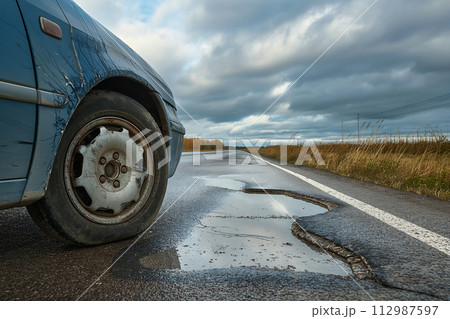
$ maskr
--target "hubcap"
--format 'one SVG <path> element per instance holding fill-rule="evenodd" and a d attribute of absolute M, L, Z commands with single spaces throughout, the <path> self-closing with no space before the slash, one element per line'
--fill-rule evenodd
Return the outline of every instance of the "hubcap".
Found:
<path fill-rule="evenodd" d="M 92 221 L 103 224 L 111 224 L 123 222 L 137 213 L 144 205 L 149 197 L 153 184 L 154 167 L 152 153 L 146 144 L 140 145 L 135 141 L 140 141 L 143 137 L 136 127 L 124 119 L 107 117 L 94 120 L 77 133 L 72 142 L 67 153 L 64 174 L 68 194 L 73 204 L 82 215 Z"/>

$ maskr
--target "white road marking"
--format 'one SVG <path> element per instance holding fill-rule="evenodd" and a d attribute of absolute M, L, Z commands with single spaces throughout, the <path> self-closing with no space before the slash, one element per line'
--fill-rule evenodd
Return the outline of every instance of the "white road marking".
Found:
<path fill-rule="evenodd" d="M 266 163 L 294 176 L 311 185 L 350 205 L 398 230 L 403 232 L 412 237 L 450 256 L 450 239 L 400 218 L 366 203 L 344 194 L 313 180 L 302 175 L 270 162 L 258 157 Z"/>

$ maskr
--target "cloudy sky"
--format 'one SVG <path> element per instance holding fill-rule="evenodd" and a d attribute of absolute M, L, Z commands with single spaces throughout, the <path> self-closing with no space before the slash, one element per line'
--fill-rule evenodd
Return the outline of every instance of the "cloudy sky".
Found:
<path fill-rule="evenodd" d="M 355 137 L 357 129 L 356 120 L 360 115 L 360 124 L 384 119 L 382 133 L 410 133 L 428 128 L 448 133 L 450 120 L 450 1 L 424 0 L 380 0 L 373 4 L 374 0 L 337 1 L 329 0 L 302 1 L 294 0 L 226 0 L 74 0 L 85 10 L 123 40 L 156 69 L 171 87 L 178 102 L 187 112 L 180 110 L 180 117 L 187 130 L 187 137 L 220 138 L 236 137 L 255 138 L 288 138 L 296 132 L 299 138 L 327 139 L 341 137 L 341 126 L 343 122 L 345 137 Z"/>

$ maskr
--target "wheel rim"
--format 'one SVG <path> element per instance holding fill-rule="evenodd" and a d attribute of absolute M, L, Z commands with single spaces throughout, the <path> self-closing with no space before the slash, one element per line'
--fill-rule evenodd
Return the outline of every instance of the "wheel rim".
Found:
<path fill-rule="evenodd" d="M 83 127 L 74 137 L 67 151 L 64 168 L 64 176 L 67 193 L 71 201 L 80 214 L 91 221 L 102 224 L 116 224 L 126 221 L 140 211 L 149 197 L 153 186 L 154 168 L 153 155 L 141 132 L 132 124 L 124 119 L 113 117 L 104 117 L 95 120 Z"/>

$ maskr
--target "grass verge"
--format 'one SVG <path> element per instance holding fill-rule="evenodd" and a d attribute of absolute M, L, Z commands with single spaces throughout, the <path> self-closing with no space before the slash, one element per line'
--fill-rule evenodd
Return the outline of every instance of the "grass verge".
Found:
<path fill-rule="evenodd" d="M 304 161 L 302 165 L 333 172 L 345 176 L 375 183 L 396 189 L 400 189 L 438 198 L 444 200 L 450 200 L 450 142 L 446 140 L 424 141 L 415 142 L 403 141 L 392 142 L 388 141 L 367 141 L 361 144 L 347 143 L 320 144 L 316 145 L 326 165 L 318 165 L 316 161 Z M 263 156 L 280 159 L 280 146 L 270 146 L 259 149 L 259 154 Z M 302 146 L 288 145 L 287 150 L 287 161 L 294 164 L 297 160 Z"/>

